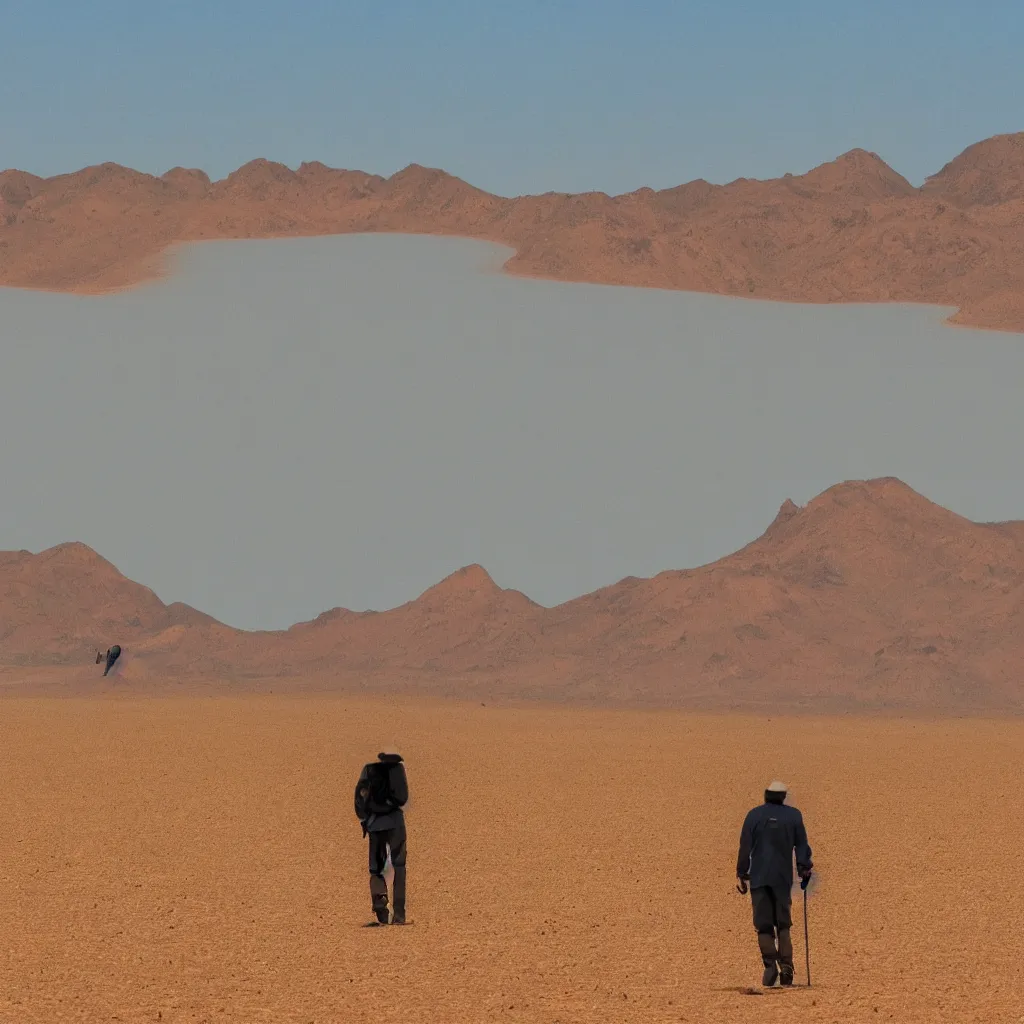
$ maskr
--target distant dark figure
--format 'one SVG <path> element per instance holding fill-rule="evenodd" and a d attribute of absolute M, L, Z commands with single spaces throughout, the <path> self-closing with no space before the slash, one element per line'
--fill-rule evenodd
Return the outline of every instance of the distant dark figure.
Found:
<path fill-rule="evenodd" d="M 121 649 L 119 645 L 115 645 L 107 650 L 105 658 L 105 667 L 103 675 L 106 677 L 121 654 Z M 97 662 L 98 664 L 101 656 L 97 653 Z"/>
<path fill-rule="evenodd" d="M 794 976 L 793 949 L 790 934 L 794 852 L 802 889 L 806 889 L 812 873 L 812 855 L 800 810 L 784 805 L 788 789 L 782 782 L 772 782 L 765 791 L 763 804 L 748 812 L 742 827 L 737 864 L 738 890 L 743 895 L 750 889 L 754 924 L 764 967 L 762 985 L 771 988 L 779 978 L 784 986 L 792 985 Z"/>
<path fill-rule="evenodd" d="M 402 925 L 406 924 L 406 831 L 403 808 L 408 799 L 408 784 L 402 757 L 398 753 L 378 753 L 378 760 L 365 765 L 356 784 L 354 803 L 356 816 L 361 821 L 364 837 L 369 836 L 369 865 L 371 902 L 377 925 L 389 924 L 388 889 L 384 875 L 389 851 L 394 872 L 391 924 Z"/>

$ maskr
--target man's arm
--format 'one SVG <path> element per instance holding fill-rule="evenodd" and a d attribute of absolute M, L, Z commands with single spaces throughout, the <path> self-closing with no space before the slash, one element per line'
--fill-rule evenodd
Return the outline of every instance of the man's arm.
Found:
<path fill-rule="evenodd" d="M 742 827 L 737 860 L 736 873 L 737 878 L 745 880 L 750 878 L 750 860 L 752 844 L 752 814 L 748 812 Z"/>
<path fill-rule="evenodd" d="M 365 766 L 360 775 L 355 788 L 354 797 L 354 810 L 356 817 L 364 821 L 366 820 L 360 815 L 360 791 L 367 787 L 368 777 Z M 365 797 L 365 793 L 361 794 Z"/>
<path fill-rule="evenodd" d="M 798 874 L 803 878 L 809 875 L 813 869 L 812 854 L 802 817 L 799 813 L 795 828 L 795 851 Z"/>

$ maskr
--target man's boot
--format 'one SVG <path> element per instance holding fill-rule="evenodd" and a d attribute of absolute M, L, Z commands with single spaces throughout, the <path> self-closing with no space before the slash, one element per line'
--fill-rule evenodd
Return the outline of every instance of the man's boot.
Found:
<path fill-rule="evenodd" d="M 778 930 L 778 946 L 780 982 L 784 986 L 792 986 L 794 979 L 793 947 L 789 928 Z"/>
<path fill-rule="evenodd" d="M 762 981 L 764 987 L 773 987 L 780 974 L 777 966 L 778 952 L 775 942 L 774 932 L 758 932 L 758 942 L 764 966 L 764 971 Z"/>
<path fill-rule="evenodd" d="M 378 924 L 384 925 L 388 924 L 388 894 L 386 881 L 382 876 L 370 874 L 370 890 L 373 910 Z"/>
<path fill-rule="evenodd" d="M 406 867 L 404 866 L 394 867 L 393 890 L 393 916 L 392 923 L 398 925 L 404 925 L 406 921 Z"/>

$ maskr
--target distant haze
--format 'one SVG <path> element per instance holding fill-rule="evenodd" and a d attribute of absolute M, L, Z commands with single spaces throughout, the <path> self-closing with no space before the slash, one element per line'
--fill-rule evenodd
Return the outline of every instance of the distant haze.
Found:
<path fill-rule="evenodd" d="M 184 600 L 235 626 L 277 628 L 335 606 L 384 609 L 408 600 L 462 564 L 480 561 L 500 583 L 550 605 L 627 576 L 702 564 L 760 535 L 787 496 L 801 503 L 840 479 L 894 475 L 952 510 L 978 520 L 1024 517 L 1024 483 L 1017 469 L 1023 425 L 1024 336 L 950 329 L 936 308 L 896 306 L 807 307 L 668 292 L 523 280 L 496 274 L 509 250 L 465 240 L 398 236 L 347 236 L 279 241 L 207 243 L 184 250 L 167 281 L 102 299 L 0 289 L 0 548 L 40 549 L 67 539 L 83 540 L 167 600 Z"/>

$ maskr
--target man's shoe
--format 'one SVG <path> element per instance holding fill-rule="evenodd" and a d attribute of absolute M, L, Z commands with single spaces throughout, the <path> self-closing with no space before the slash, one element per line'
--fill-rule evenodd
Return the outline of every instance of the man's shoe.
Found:
<path fill-rule="evenodd" d="M 784 964 L 780 966 L 780 984 L 783 986 L 792 986 L 794 982 L 794 968 L 792 965 Z"/>
<path fill-rule="evenodd" d="M 377 925 L 387 925 L 389 916 L 387 910 L 387 896 L 374 896 L 374 915 L 377 920 Z"/>
<path fill-rule="evenodd" d="M 773 963 L 765 968 L 762 979 L 762 985 L 765 987 L 773 987 L 779 976 L 777 964 Z"/>

